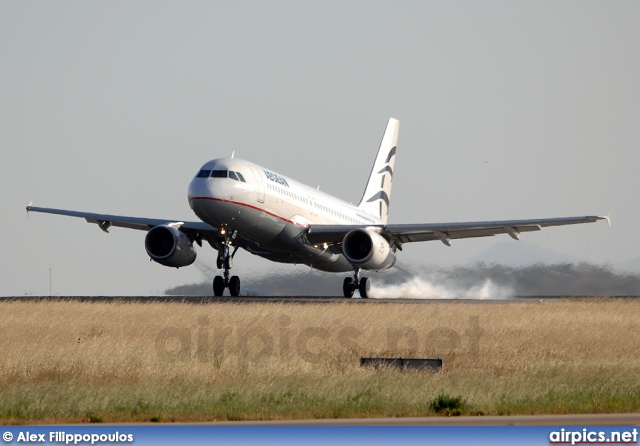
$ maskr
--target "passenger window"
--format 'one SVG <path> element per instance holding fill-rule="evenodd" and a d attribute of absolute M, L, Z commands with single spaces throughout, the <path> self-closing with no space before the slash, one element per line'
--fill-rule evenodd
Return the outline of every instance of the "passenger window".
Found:
<path fill-rule="evenodd" d="M 202 171 L 201 169 L 197 175 L 198 178 L 205 178 L 209 177 L 209 176 L 211 172 L 212 171 L 208 170 L 203 169 Z"/>
<path fill-rule="evenodd" d="M 240 181 L 239 180 L 235 172 L 231 171 L 229 171 L 229 178 L 230 178 L 236 181 Z"/>
<path fill-rule="evenodd" d="M 211 173 L 211 177 L 214 178 L 226 178 L 227 176 L 227 170 L 213 170 Z"/>
<path fill-rule="evenodd" d="M 236 173 L 238 177 L 241 182 L 246 182 L 244 178 L 240 172 L 236 172 Z"/>

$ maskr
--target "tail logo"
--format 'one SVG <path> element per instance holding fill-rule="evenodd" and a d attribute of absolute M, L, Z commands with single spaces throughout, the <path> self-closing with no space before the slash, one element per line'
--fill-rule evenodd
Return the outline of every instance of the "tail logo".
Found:
<path fill-rule="evenodd" d="M 379 199 L 381 199 L 388 206 L 389 206 L 390 200 L 388 194 L 384 191 L 380 191 L 369 199 L 368 198 L 367 202 L 373 202 Z"/>
<path fill-rule="evenodd" d="M 388 209 L 390 202 L 389 196 L 385 190 L 385 174 L 388 173 L 390 178 L 391 183 L 393 176 L 393 170 L 390 164 L 396 153 L 396 145 L 390 151 L 387 157 L 385 162 L 385 166 L 377 173 L 382 176 L 381 181 L 381 190 L 369 198 L 366 202 L 373 202 L 377 200 L 382 200 L 386 204 Z"/>

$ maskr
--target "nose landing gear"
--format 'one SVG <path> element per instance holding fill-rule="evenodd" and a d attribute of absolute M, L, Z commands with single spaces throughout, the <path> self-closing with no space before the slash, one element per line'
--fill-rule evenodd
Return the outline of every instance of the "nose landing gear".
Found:
<path fill-rule="evenodd" d="M 226 287 L 228 288 L 231 296 L 236 297 L 240 295 L 240 278 L 237 276 L 230 276 L 230 271 L 233 265 L 233 258 L 238 250 L 238 246 L 234 247 L 233 252 L 231 252 L 231 241 L 235 238 L 236 232 L 234 231 L 232 235 L 225 233 L 225 240 L 218 254 L 218 257 L 216 262 L 218 269 L 224 269 L 223 276 L 215 276 L 213 283 L 213 288 L 214 296 L 222 296 Z"/>

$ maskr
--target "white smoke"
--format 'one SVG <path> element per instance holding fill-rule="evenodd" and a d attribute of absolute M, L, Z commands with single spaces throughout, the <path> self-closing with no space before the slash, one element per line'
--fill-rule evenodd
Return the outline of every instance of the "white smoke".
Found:
<path fill-rule="evenodd" d="M 370 291 L 370 297 L 378 299 L 391 299 L 395 298 L 412 299 L 494 299 L 508 299 L 514 296 L 514 292 L 511 288 L 495 285 L 491 280 L 487 279 L 480 285 L 468 287 L 433 283 L 422 278 L 418 277 L 414 277 L 400 284 L 373 286 Z"/>

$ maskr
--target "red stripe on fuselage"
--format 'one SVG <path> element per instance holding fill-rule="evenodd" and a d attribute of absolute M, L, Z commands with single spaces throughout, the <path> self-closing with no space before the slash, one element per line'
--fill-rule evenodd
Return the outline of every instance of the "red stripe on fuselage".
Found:
<path fill-rule="evenodd" d="M 274 214 L 256 206 L 240 202 L 210 197 L 192 197 L 188 199 L 190 203 L 196 200 L 203 200 L 214 201 L 232 204 L 242 206 L 251 209 L 259 211 L 275 218 L 277 218 L 287 223 L 290 223 L 295 225 L 300 226 L 306 227 L 306 225 L 301 225 L 278 215 Z"/>

